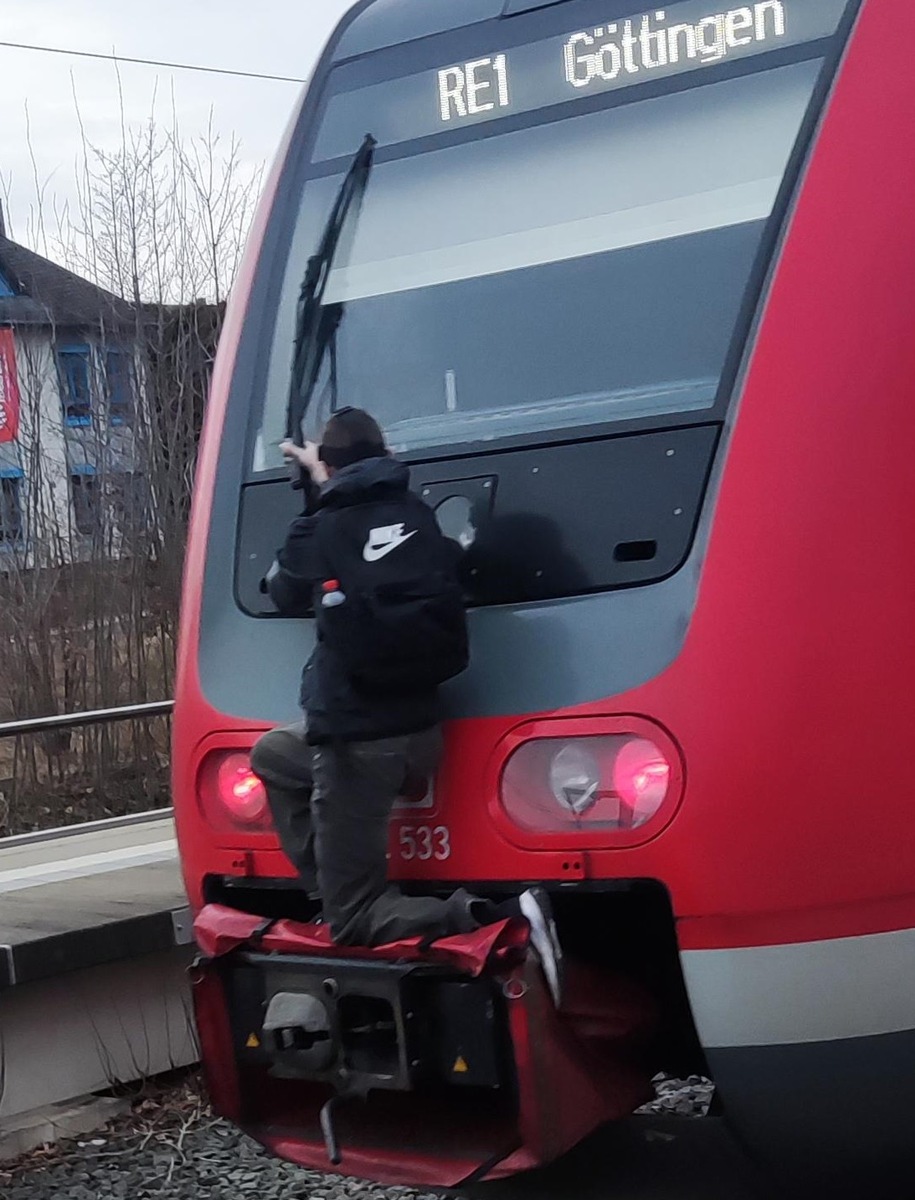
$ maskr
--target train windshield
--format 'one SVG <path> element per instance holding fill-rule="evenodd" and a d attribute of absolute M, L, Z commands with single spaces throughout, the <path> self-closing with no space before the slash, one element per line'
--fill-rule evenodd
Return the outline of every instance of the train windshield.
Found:
<path fill-rule="evenodd" d="M 327 351 L 305 427 L 312 434 L 335 406 L 355 405 L 376 413 L 397 451 L 473 446 L 526 435 L 573 436 L 576 430 L 636 418 L 681 413 L 694 420 L 715 403 L 736 323 L 766 229 L 843 5 L 821 0 L 819 36 L 796 45 L 775 46 L 791 32 L 788 5 L 761 4 L 716 17 L 721 60 L 701 56 L 706 22 L 670 24 L 680 5 L 646 19 L 649 38 L 637 38 L 638 20 L 520 45 L 505 52 L 358 86 L 345 67 L 333 72 L 292 238 L 277 313 L 253 466 L 257 473 L 280 465 L 299 288 L 351 159 L 368 129 L 380 144 L 363 202 L 333 265 L 322 302 L 340 306 L 342 317 Z M 538 93 L 529 76 L 549 62 L 556 73 Z M 642 80 L 662 57 L 658 79 Z"/>

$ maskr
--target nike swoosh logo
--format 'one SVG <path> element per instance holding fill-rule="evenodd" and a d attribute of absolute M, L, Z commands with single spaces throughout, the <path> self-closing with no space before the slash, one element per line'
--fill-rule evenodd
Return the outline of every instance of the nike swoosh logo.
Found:
<path fill-rule="evenodd" d="M 364 560 L 369 563 L 373 563 L 382 559 L 414 536 L 417 531 L 414 531 L 382 545 L 374 545 L 370 542 L 366 543 L 363 553 Z"/>

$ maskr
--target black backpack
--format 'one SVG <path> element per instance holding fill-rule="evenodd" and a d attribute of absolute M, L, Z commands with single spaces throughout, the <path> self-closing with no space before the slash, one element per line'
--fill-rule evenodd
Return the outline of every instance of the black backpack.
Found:
<path fill-rule="evenodd" d="M 318 523 L 318 550 L 328 576 L 319 584 L 315 601 L 319 638 L 328 645 L 354 688 L 367 694 L 406 693 L 431 689 L 460 674 L 468 665 L 469 655 L 465 608 L 457 575 L 458 547 L 443 536 L 430 508 L 410 492 L 394 498 L 325 511 Z"/>

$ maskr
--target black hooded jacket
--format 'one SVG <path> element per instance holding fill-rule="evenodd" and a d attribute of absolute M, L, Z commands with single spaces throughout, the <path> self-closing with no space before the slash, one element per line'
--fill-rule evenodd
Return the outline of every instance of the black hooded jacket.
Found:
<path fill-rule="evenodd" d="M 337 515 L 354 506 L 377 505 L 381 514 L 390 502 L 419 506 L 428 518 L 428 509 L 409 489 L 409 469 L 391 457 L 365 459 L 340 470 L 310 500 L 305 514 L 293 521 L 277 560 L 264 583 L 279 611 L 288 616 L 305 616 L 313 613 L 313 606 L 320 603 L 322 586 L 328 578 L 328 570 L 319 550 L 317 533 L 320 523 L 337 519 Z M 437 689 L 383 696 L 361 694 L 352 685 L 328 642 L 320 639 L 303 672 L 300 703 L 305 712 L 310 740 L 314 745 L 335 741 L 366 741 L 418 732 L 436 725 L 440 718 Z"/>

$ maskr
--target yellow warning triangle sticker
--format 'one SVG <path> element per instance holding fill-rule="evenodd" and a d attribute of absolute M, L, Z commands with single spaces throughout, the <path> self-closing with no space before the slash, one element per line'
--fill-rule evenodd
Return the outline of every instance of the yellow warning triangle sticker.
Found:
<path fill-rule="evenodd" d="M 246 1042 L 246 1048 L 253 1049 L 260 1047 L 260 1042 L 256 1034 L 252 1032 L 249 1036 Z"/>
<path fill-rule="evenodd" d="M 458 1056 L 452 1069 L 454 1073 L 458 1073 L 462 1074 L 469 1072 L 469 1067 L 463 1056 Z"/>

